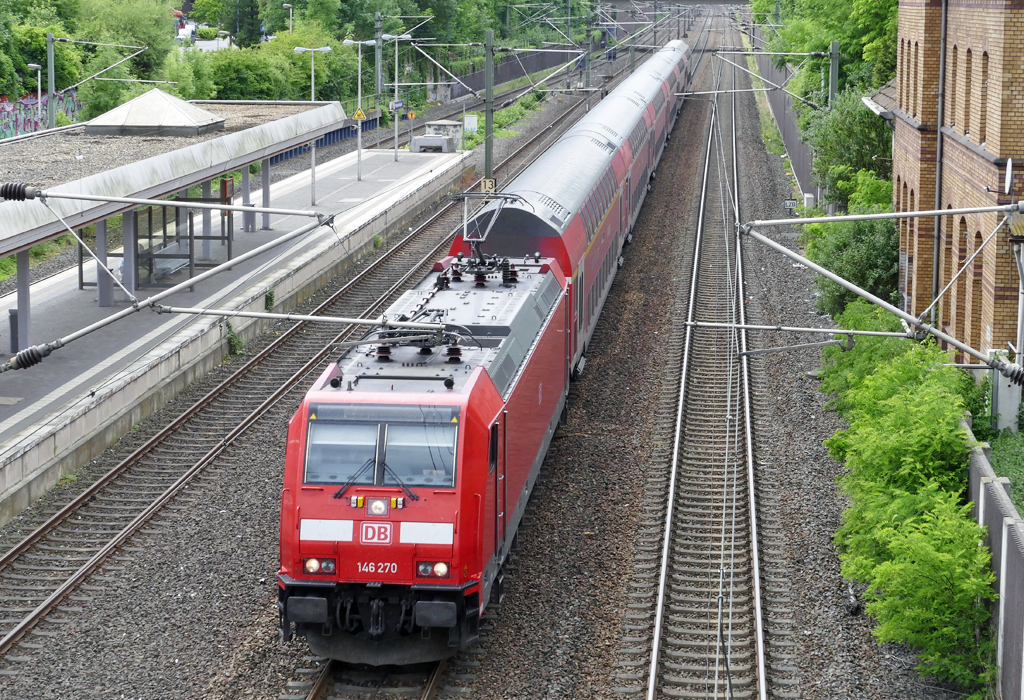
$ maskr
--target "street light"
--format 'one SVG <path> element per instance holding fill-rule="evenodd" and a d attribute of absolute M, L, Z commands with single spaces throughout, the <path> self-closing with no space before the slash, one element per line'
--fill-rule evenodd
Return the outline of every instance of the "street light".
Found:
<path fill-rule="evenodd" d="M 345 39 L 342 44 L 349 46 L 354 45 L 358 46 L 357 91 L 357 111 L 361 113 L 362 104 L 361 99 L 361 48 L 363 45 L 372 46 L 376 46 L 376 40 L 356 41 Z M 357 120 L 357 181 L 361 181 L 361 142 L 362 120 Z"/>
<path fill-rule="evenodd" d="M 292 17 L 293 13 L 293 5 L 284 2 L 283 7 L 289 9 L 289 33 L 293 33 Z"/>
<path fill-rule="evenodd" d="M 395 40 L 395 58 L 394 113 L 394 160 L 398 162 L 398 90 L 399 76 L 398 53 L 398 44 L 399 40 L 411 40 L 412 38 L 410 34 L 395 35 L 383 34 L 381 38 L 386 41 Z"/>
<path fill-rule="evenodd" d="M 307 52 L 311 52 L 311 102 L 315 101 L 315 53 L 320 52 L 327 53 L 331 52 L 331 47 L 327 46 L 318 48 L 295 47 L 294 52 L 299 54 Z"/>
<path fill-rule="evenodd" d="M 41 84 L 41 77 L 42 65 L 33 63 L 31 64 L 27 64 L 26 69 L 37 71 L 37 107 L 36 111 L 37 115 L 36 124 L 36 130 L 38 130 L 42 119 L 41 106 L 42 97 Z"/>

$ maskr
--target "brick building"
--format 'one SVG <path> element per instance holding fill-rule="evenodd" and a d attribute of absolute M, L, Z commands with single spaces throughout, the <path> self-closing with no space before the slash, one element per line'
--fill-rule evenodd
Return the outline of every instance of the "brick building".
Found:
<path fill-rule="evenodd" d="M 893 151 L 894 206 L 900 211 L 976 207 L 1010 203 L 1002 194 L 1007 158 L 1017 162 L 1014 192 L 1018 200 L 1024 193 L 1024 60 L 1024 0 L 900 0 L 895 104 L 891 109 L 894 130 Z M 977 349 L 1002 348 L 1016 336 L 1018 289 L 1016 270 L 1005 226 L 938 304 L 938 326 Z M 900 220 L 900 293 L 905 310 L 918 316 L 1002 220 L 1001 213 L 963 215 L 934 218 Z M 940 65 L 945 61 L 945 73 L 940 106 Z M 945 10 L 946 36 L 944 52 L 940 35 Z"/>

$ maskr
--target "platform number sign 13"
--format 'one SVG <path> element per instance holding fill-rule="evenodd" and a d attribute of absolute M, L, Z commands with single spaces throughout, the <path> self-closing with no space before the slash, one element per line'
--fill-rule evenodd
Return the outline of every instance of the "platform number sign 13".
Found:
<path fill-rule="evenodd" d="M 496 178 L 481 178 L 481 193 L 493 193 L 496 188 Z"/>

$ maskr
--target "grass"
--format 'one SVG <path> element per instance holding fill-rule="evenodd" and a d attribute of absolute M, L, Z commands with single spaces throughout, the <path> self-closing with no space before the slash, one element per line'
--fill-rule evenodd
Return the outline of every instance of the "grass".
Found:
<path fill-rule="evenodd" d="M 991 441 L 991 460 L 992 466 L 997 476 L 1010 478 L 1011 483 L 1011 500 L 1019 513 L 1024 513 L 1024 430 L 1015 435 L 1006 430 L 1003 434 Z"/>
<path fill-rule="evenodd" d="M 78 244 L 71 235 L 65 234 L 64 236 L 48 241 L 33 247 L 29 250 L 30 268 L 47 261 L 69 248 Z M 17 271 L 16 257 L 11 255 L 0 259 L 0 282 L 16 275 Z"/>
<path fill-rule="evenodd" d="M 762 139 L 768 152 L 780 156 L 787 152 L 780 132 L 772 114 L 767 99 L 765 92 L 755 92 L 760 120 L 760 130 Z M 752 87 L 756 90 L 762 90 L 764 85 L 760 78 L 751 75 Z M 754 56 L 747 56 L 746 60 L 749 69 L 756 74 L 757 68 Z M 744 49 L 749 49 L 750 45 L 747 36 L 743 35 Z"/>

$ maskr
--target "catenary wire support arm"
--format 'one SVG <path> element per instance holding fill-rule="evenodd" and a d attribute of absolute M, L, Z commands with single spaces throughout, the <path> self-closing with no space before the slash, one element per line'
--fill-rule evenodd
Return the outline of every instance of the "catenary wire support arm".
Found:
<path fill-rule="evenodd" d="M 818 223 L 833 223 L 845 221 L 863 221 L 953 215 L 995 212 L 1024 214 L 1024 200 L 1012 204 L 970 208 L 929 210 L 901 212 L 889 212 L 870 214 L 860 214 L 836 216 L 761 220 L 753 220 L 748 222 L 744 225 L 751 228 L 761 228 L 773 226 L 788 226 Z"/>
<path fill-rule="evenodd" d="M 141 49 L 118 61 L 106 68 L 90 76 L 79 82 L 65 88 L 62 92 L 65 92 L 81 85 L 86 82 L 99 76 L 142 53 L 148 49 L 148 47 L 142 47 Z"/>
<path fill-rule="evenodd" d="M 325 214 L 312 210 L 297 210 L 276 208 L 248 207 L 226 204 L 197 202 L 186 200 L 168 200 L 120 197 L 79 193 L 40 190 L 36 188 L 18 183 L 6 183 L 0 187 L 0 199 L 19 201 L 27 199 L 38 199 L 44 202 L 48 199 L 67 199 L 108 203 L 109 202 L 140 205 L 167 206 L 185 208 L 288 215 L 325 219 Z"/>
<path fill-rule="evenodd" d="M 781 90 L 792 97 L 816 109 L 821 109 L 821 107 L 815 103 L 797 95 L 783 87 L 774 83 L 738 64 L 725 58 L 718 56 L 718 60 L 729 64 L 759 79 L 764 83 L 777 89 Z"/>
<path fill-rule="evenodd" d="M 99 268 L 112 279 L 117 286 L 124 292 L 134 305 L 138 303 L 137 299 L 129 290 L 124 287 L 122 283 L 107 266 L 105 262 L 101 261 L 95 253 L 64 219 L 57 212 L 53 210 L 45 200 L 42 200 L 43 205 L 63 224 L 68 231 L 89 254 L 97 263 Z"/>
<path fill-rule="evenodd" d="M 1010 216 L 1008 213 L 969 258 L 965 260 L 957 272 L 942 291 L 937 295 L 926 309 L 919 315 L 919 320 L 924 321 L 924 319 L 946 293 L 950 290 L 957 279 L 961 276 L 971 263 L 981 252 L 985 247 L 997 234 L 1002 227 L 1006 224 Z"/>
<path fill-rule="evenodd" d="M 470 87 L 447 69 L 442 64 L 437 61 L 426 52 L 416 43 L 412 43 L 411 45 L 431 62 L 437 66 L 444 72 L 472 93 L 475 97 L 479 98 L 480 96 L 478 92 Z"/>
<path fill-rule="evenodd" d="M 1001 359 L 990 357 L 929 324 L 923 322 L 906 312 L 809 260 L 758 232 L 749 224 L 740 225 L 740 232 L 756 240 L 838 284 L 849 291 L 886 310 L 907 322 L 908 325 L 913 326 L 944 341 L 948 344 L 977 359 L 987 366 L 998 371 L 1017 385 L 1024 386 L 1024 369 L 1018 364 L 1007 363 Z"/>
<path fill-rule="evenodd" d="M 446 331 L 446 325 L 439 323 L 406 322 L 394 321 L 384 316 L 377 318 L 347 318 L 332 316 L 313 316 L 289 313 L 252 312 L 223 309 L 165 306 L 156 303 L 152 308 L 159 314 L 175 314 L 213 316 L 229 318 L 237 317 L 279 321 L 309 322 L 364 326 L 378 326 L 385 329 L 392 328 L 435 331 L 442 332 Z M 369 341 L 363 341 L 364 345 Z"/>
<path fill-rule="evenodd" d="M 685 324 L 700 327 L 744 330 L 770 331 L 843 335 L 853 335 L 883 337 L 914 338 L 914 333 L 857 330 L 847 329 L 836 329 L 805 327 L 790 327 L 778 325 L 773 326 L 769 325 L 736 324 L 716 322 L 689 322 Z"/>
<path fill-rule="evenodd" d="M 54 350 L 59 349 L 76 340 L 108 326 L 145 308 L 152 307 L 164 299 L 278 246 L 302 236 L 321 227 L 321 221 L 312 222 L 252 250 L 146 299 L 137 302 L 133 306 L 78 330 L 68 335 L 45 344 L 32 346 L 20 351 L 6 363 L 0 364 L 0 373 L 8 371 L 27 368 L 39 363 Z M 322 224 L 329 226 L 333 223 L 333 214 Z"/>

